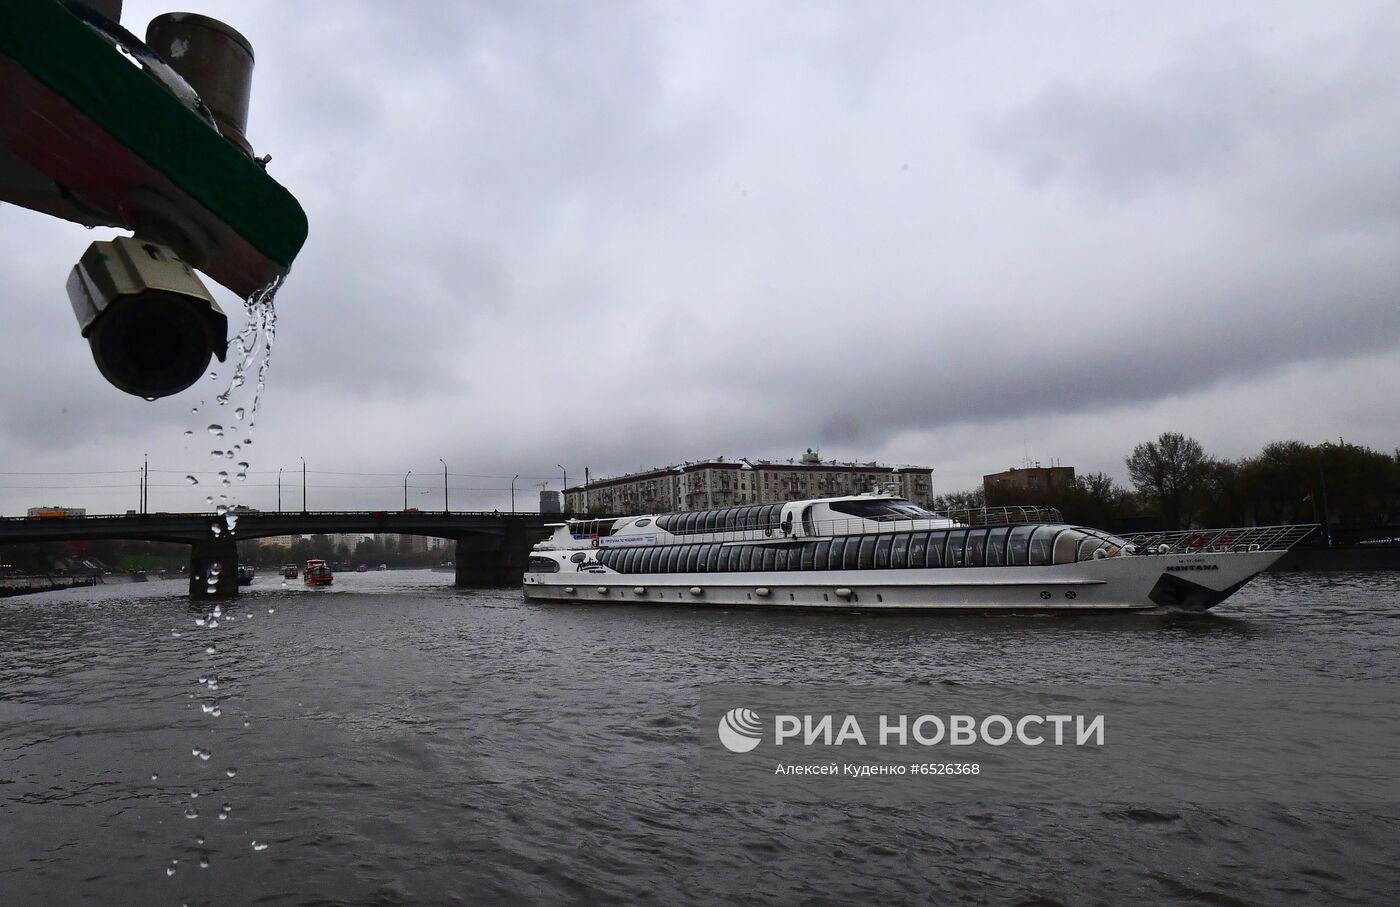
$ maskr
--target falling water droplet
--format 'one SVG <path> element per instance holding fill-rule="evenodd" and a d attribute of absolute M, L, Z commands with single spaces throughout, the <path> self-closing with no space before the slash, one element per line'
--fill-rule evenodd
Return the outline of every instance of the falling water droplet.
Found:
<path fill-rule="evenodd" d="M 208 677 L 201 675 L 198 679 L 198 684 L 206 684 L 208 681 Z M 196 621 L 202 624 L 202 620 L 198 620 Z"/>
<path fill-rule="evenodd" d="M 196 844 L 201 845 L 205 844 L 205 837 L 202 835 L 196 835 Z"/>
<path fill-rule="evenodd" d="M 221 717 L 222 713 L 221 708 L 215 707 L 212 712 L 212 716 L 216 718 Z"/>
<path fill-rule="evenodd" d="M 223 527 L 219 524 L 215 523 L 216 524 L 211 524 L 210 528 L 213 535 L 217 537 L 221 535 Z M 211 584 L 215 581 L 211 579 Z"/>
<path fill-rule="evenodd" d="M 271 614 L 275 613 L 275 608 L 268 608 L 268 613 Z"/>
<path fill-rule="evenodd" d="M 226 522 L 231 533 L 236 527 L 238 520 L 238 515 L 230 511 L 225 517 Z"/>
<path fill-rule="evenodd" d="M 233 767 L 229 767 L 226 771 L 226 776 L 230 778 L 236 777 L 237 773 L 237 769 Z"/>
<path fill-rule="evenodd" d="M 224 455 L 224 451 L 221 449 L 211 449 L 210 456 L 216 458 L 222 458 Z"/>
<path fill-rule="evenodd" d="M 212 645 L 206 647 L 205 654 L 211 655 L 216 654 L 216 647 Z"/>
<path fill-rule="evenodd" d="M 199 814 L 197 809 L 190 807 L 184 813 L 185 819 L 194 819 L 198 818 Z"/>
<path fill-rule="evenodd" d="M 261 843 L 257 841 L 252 841 L 252 849 L 256 851 L 263 851 L 267 849 L 269 845 L 265 843 Z"/>
<path fill-rule="evenodd" d="M 223 427 L 216 423 L 211 423 L 208 427 L 208 432 L 212 435 L 219 437 L 223 437 Z"/>
<path fill-rule="evenodd" d="M 202 869 L 207 869 L 210 865 L 208 856 L 201 856 L 199 860 L 199 867 Z"/>
<path fill-rule="evenodd" d="M 194 434 L 193 430 L 187 430 L 183 433 L 185 437 L 190 437 Z"/>
<path fill-rule="evenodd" d="M 154 773 L 151 776 L 151 780 L 154 781 L 158 780 L 158 774 Z"/>
<path fill-rule="evenodd" d="M 172 865 L 165 868 L 165 874 L 169 877 L 173 876 L 176 872 L 176 868 Z"/>
<path fill-rule="evenodd" d="M 177 638 L 181 638 L 182 634 L 178 630 L 172 629 L 171 632 L 172 637 Z"/>
<path fill-rule="evenodd" d="M 199 484 L 197 478 L 193 475 L 186 475 L 185 480 L 187 484 L 191 486 Z"/>
<path fill-rule="evenodd" d="M 193 799 L 197 799 L 200 795 L 197 790 L 192 790 L 190 793 L 190 797 Z"/>
<path fill-rule="evenodd" d="M 197 617 L 193 619 L 196 626 L 206 626 L 206 619 L 203 617 Z M 203 683 L 205 679 L 201 678 L 201 683 Z"/>
<path fill-rule="evenodd" d="M 229 510 L 228 506 L 224 504 L 219 504 L 215 509 L 216 514 L 220 516 L 224 516 Z"/>
<path fill-rule="evenodd" d="M 212 495 L 210 495 L 205 497 L 206 505 L 213 505 L 214 499 Z"/>
<path fill-rule="evenodd" d="M 240 421 L 244 418 L 245 414 L 245 409 L 242 407 L 237 407 L 234 412 L 235 420 Z"/>

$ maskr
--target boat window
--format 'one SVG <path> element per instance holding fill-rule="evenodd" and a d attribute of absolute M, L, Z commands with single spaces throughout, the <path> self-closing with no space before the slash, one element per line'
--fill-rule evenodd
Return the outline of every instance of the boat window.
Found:
<path fill-rule="evenodd" d="M 1084 533 L 1071 529 L 1067 529 L 1056 536 L 1053 548 L 1054 564 L 1075 563 L 1077 549 L 1083 538 Z"/>
<path fill-rule="evenodd" d="M 776 550 L 774 569 L 778 571 L 784 571 L 789 569 L 788 556 L 789 550 L 787 546 L 774 546 Z"/>
<path fill-rule="evenodd" d="M 928 533 L 912 533 L 908 544 L 907 563 L 910 568 L 923 568 L 925 564 L 925 552 Z"/>
<path fill-rule="evenodd" d="M 935 531 L 929 533 L 926 549 L 926 557 L 925 562 L 928 567 L 941 567 L 944 563 L 943 553 L 947 535 L 947 531 Z"/>
<path fill-rule="evenodd" d="M 984 556 L 988 530 L 984 529 L 969 530 L 965 551 L 965 560 L 966 566 L 979 567 L 984 565 Z"/>
<path fill-rule="evenodd" d="M 582 562 L 587 559 L 587 552 L 577 552 L 570 557 L 570 561 L 577 564 Z"/>
<path fill-rule="evenodd" d="M 718 527 L 719 531 L 731 531 L 734 527 L 734 518 L 737 508 L 728 508 L 721 511 L 718 522 Z"/>
<path fill-rule="evenodd" d="M 643 528 L 651 524 L 651 519 L 647 518 L 643 518 L 637 520 L 634 525 L 638 528 Z"/>
<path fill-rule="evenodd" d="M 815 570 L 824 570 L 828 568 L 830 547 L 831 545 L 830 541 L 824 540 L 817 543 L 815 549 L 813 557 L 813 565 Z"/>
<path fill-rule="evenodd" d="M 764 527 L 776 530 L 781 517 L 782 503 L 767 505 L 763 518 Z"/>
<path fill-rule="evenodd" d="M 808 542 L 801 545 L 801 569 L 804 571 L 809 571 L 813 569 L 815 543 Z"/>
<path fill-rule="evenodd" d="M 1009 527 L 998 527 L 992 529 L 988 535 L 985 558 L 986 566 L 1000 566 L 1006 564 L 1005 551 Z"/>
<path fill-rule="evenodd" d="M 776 558 L 776 553 L 775 546 L 770 545 L 762 547 L 762 561 L 761 566 L 755 569 L 760 569 L 766 572 L 774 569 Z"/>
<path fill-rule="evenodd" d="M 731 546 L 718 546 L 716 566 L 715 572 L 725 573 L 729 571 L 730 557 L 733 550 Z"/>
<path fill-rule="evenodd" d="M 722 553 L 722 545 L 712 545 L 708 559 L 707 572 L 719 572 Z"/>
<path fill-rule="evenodd" d="M 1020 525 L 1012 528 L 1008 539 L 1006 564 L 1019 566 L 1028 564 L 1029 539 L 1035 527 L 1031 525 Z"/>
<path fill-rule="evenodd" d="M 858 569 L 859 565 L 859 555 L 862 542 L 861 537 L 846 537 L 846 546 L 844 551 L 842 568 L 848 570 Z"/>
<path fill-rule="evenodd" d="M 847 540 L 845 537 L 837 537 L 832 541 L 829 553 L 827 569 L 836 570 L 840 570 L 844 568 L 844 551 Z"/>
<path fill-rule="evenodd" d="M 758 528 L 759 522 L 759 512 L 761 508 L 755 506 L 751 506 L 744 509 L 744 517 L 743 528 L 750 530 Z"/>
<path fill-rule="evenodd" d="M 542 557 L 530 557 L 528 560 L 527 572 L 540 573 L 553 573 L 559 571 L 559 564 L 555 561 L 551 559 Z"/>
<path fill-rule="evenodd" d="M 1063 527 L 1058 525 L 1038 525 L 1030 541 L 1029 561 L 1030 565 L 1047 565 L 1051 563 L 1051 545 L 1055 536 Z"/>
<path fill-rule="evenodd" d="M 811 536 L 816 534 L 815 524 L 813 518 L 813 507 L 809 505 L 803 509 L 802 517 L 803 529 L 805 535 Z"/>
<path fill-rule="evenodd" d="M 695 572 L 707 572 L 710 554 L 710 552 L 713 546 L 707 544 L 698 546 L 698 550 L 695 567 Z"/>
<path fill-rule="evenodd" d="M 675 546 L 668 546 L 661 549 L 657 559 L 656 570 L 657 573 L 670 573 L 674 564 L 675 554 L 676 549 Z"/>
<path fill-rule="evenodd" d="M 706 532 L 712 532 L 714 527 L 716 516 L 715 511 L 702 511 L 699 521 L 701 531 Z"/>
<path fill-rule="evenodd" d="M 632 549 L 629 559 L 629 572 L 634 573 L 638 573 L 643 572 L 643 569 L 646 553 L 645 549 L 637 548 L 639 549 Z"/>
<path fill-rule="evenodd" d="M 678 572 L 689 573 L 695 572 L 695 560 L 697 553 L 696 546 L 691 545 L 687 545 L 682 548 L 681 554 L 678 560 Z"/>
<path fill-rule="evenodd" d="M 628 557 L 631 553 L 631 549 L 621 549 L 619 550 L 610 550 L 600 551 L 598 556 L 599 562 L 610 568 L 622 573 L 627 572 L 626 568 L 626 564 Z"/>
<path fill-rule="evenodd" d="M 964 565 L 964 547 L 967 530 L 956 530 L 949 533 L 945 553 L 944 562 L 947 567 L 960 567 Z"/>
<path fill-rule="evenodd" d="M 876 538 L 874 535 L 861 536 L 859 551 L 858 565 L 859 569 L 871 569 L 874 565 L 874 557 Z"/>
<path fill-rule="evenodd" d="M 890 567 L 890 554 L 892 543 L 892 535 L 882 535 L 878 537 L 875 549 L 874 560 L 874 567 L 877 569 L 885 569 Z"/>
<path fill-rule="evenodd" d="M 946 519 L 940 515 L 908 501 L 899 499 L 878 499 L 872 500 L 859 499 L 831 502 L 830 507 L 836 512 L 863 519 L 878 521 Z"/>
<path fill-rule="evenodd" d="M 739 572 L 746 572 L 750 571 L 751 567 L 752 546 L 745 545 L 740 548 L 739 564 L 737 568 Z"/>
<path fill-rule="evenodd" d="M 895 535 L 890 556 L 892 569 L 906 569 L 909 565 L 910 533 L 900 533 Z"/>

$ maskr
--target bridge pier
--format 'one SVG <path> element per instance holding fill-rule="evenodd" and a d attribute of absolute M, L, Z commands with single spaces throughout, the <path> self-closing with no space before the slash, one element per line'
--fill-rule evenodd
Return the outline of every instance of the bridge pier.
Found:
<path fill-rule="evenodd" d="M 523 523 L 515 520 L 504 521 L 504 532 L 500 535 L 478 535 L 464 536 L 457 539 L 455 562 L 455 587 L 460 588 L 483 588 L 520 586 L 529 551 L 536 539 Z"/>
<path fill-rule="evenodd" d="M 218 537 L 211 537 L 192 544 L 189 571 L 189 594 L 192 599 L 219 599 L 235 597 L 238 591 L 237 576 L 238 555 L 236 543 L 231 536 L 225 534 Z M 209 582 L 211 567 L 216 563 L 221 566 L 215 583 L 211 586 Z"/>

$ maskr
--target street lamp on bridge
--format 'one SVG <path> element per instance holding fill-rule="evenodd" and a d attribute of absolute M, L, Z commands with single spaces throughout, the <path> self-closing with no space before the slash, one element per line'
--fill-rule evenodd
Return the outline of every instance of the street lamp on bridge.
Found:
<path fill-rule="evenodd" d="M 412 470 L 410 470 L 405 474 L 403 490 L 404 498 L 403 510 L 407 512 L 408 508 L 407 506 L 408 500 L 407 495 L 408 483 L 408 479 L 411 474 Z"/>
<path fill-rule="evenodd" d="M 561 494 L 565 500 L 567 496 L 567 489 L 568 485 L 567 480 L 567 469 L 561 464 L 557 464 L 555 465 L 562 470 L 563 481 Z"/>
<path fill-rule="evenodd" d="M 439 457 L 440 462 L 443 466 L 444 484 L 444 514 L 449 513 L 448 498 L 448 469 L 444 459 Z"/>
<path fill-rule="evenodd" d="M 516 474 L 511 481 L 511 512 L 516 513 L 515 502 L 515 482 L 520 478 L 519 474 Z"/>
<path fill-rule="evenodd" d="M 278 471 L 277 488 L 277 509 L 280 514 L 282 511 L 282 476 L 283 468 L 279 467 Z"/>
<path fill-rule="evenodd" d="M 307 482 L 306 477 L 307 473 L 306 468 L 306 462 L 304 456 L 300 457 L 302 464 L 302 479 L 303 501 L 303 514 L 307 513 Z"/>

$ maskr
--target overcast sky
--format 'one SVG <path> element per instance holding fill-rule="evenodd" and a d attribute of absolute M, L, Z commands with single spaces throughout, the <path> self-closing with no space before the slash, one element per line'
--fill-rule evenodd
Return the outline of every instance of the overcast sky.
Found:
<path fill-rule="evenodd" d="M 520 509 L 533 509 L 540 481 L 603 475 L 721 454 L 786 459 L 814 446 L 825 457 L 933 466 L 938 491 L 964 489 L 1028 456 L 1126 478 L 1122 459 L 1135 443 L 1170 429 L 1194 435 L 1216 456 L 1246 456 L 1270 440 L 1344 438 L 1388 450 L 1400 443 L 1400 78 L 1400 6 L 1394 3 L 1107 3 L 518 3 L 190 0 L 183 8 L 225 20 L 251 39 L 257 54 L 248 138 L 309 213 L 310 237 L 278 302 L 278 341 L 239 501 L 275 508 L 277 468 L 285 468 L 284 501 L 299 504 L 301 459 L 309 464 L 312 509 L 401 507 L 403 473 L 410 469 L 409 506 L 441 507 L 443 457 L 457 508 L 507 508 L 512 474 Z M 7 343 L 0 361 L 0 514 L 55 503 L 107 512 L 136 507 L 136 466 L 150 453 L 153 510 L 202 507 L 204 490 L 185 487 L 181 475 L 209 469 L 205 414 L 189 414 L 213 383 L 152 404 L 120 394 L 98 375 L 63 292 L 68 270 L 89 242 L 111 235 L 0 205 Z M 139 34 L 166 3 L 127 0 L 122 24 Z M 115 475 L 15 475 L 112 470 Z"/>

